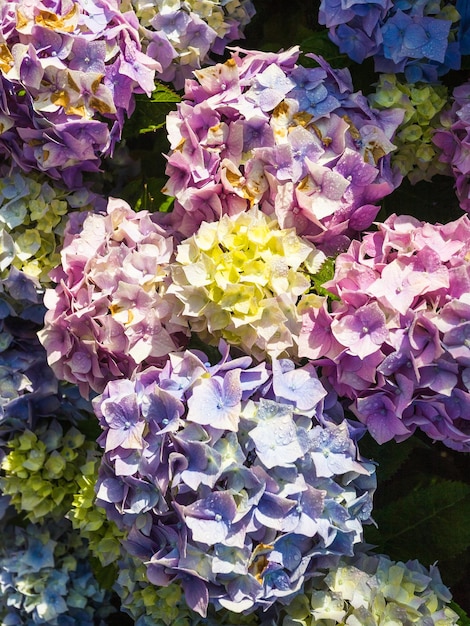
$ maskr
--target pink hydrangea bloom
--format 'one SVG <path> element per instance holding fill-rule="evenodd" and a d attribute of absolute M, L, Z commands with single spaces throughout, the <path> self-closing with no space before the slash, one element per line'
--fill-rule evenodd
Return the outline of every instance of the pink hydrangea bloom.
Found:
<path fill-rule="evenodd" d="M 362 241 L 353 241 L 347 251 L 337 257 L 334 278 L 324 286 L 339 298 L 327 308 L 326 301 L 316 309 L 306 309 L 303 313 L 303 326 L 299 343 L 299 355 L 323 364 L 323 373 L 338 393 L 351 401 L 350 408 L 380 443 L 391 439 L 404 440 L 418 428 L 456 450 L 470 451 L 470 369 L 470 219 L 466 216 L 445 225 L 432 225 L 407 216 L 391 215 L 375 232 L 365 235 Z"/>
<path fill-rule="evenodd" d="M 106 214 L 70 214 L 61 254 L 62 264 L 50 274 L 57 284 L 56 288 L 45 290 L 45 304 L 48 309 L 40 339 L 48 354 L 48 361 L 59 379 L 78 384 L 82 395 L 87 396 L 90 390 L 101 392 L 109 380 L 130 376 L 142 364 L 160 364 L 165 361 L 169 352 L 177 350 L 186 343 L 188 331 L 183 322 L 173 319 L 173 298 L 166 293 L 168 284 L 168 265 L 173 253 L 173 239 L 157 222 L 157 218 L 144 211 L 136 213 L 122 200 L 110 199 Z"/>
<path fill-rule="evenodd" d="M 238 213 L 258 204 L 263 212 L 276 217 L 282 228 L 294 228 L 328 254 L 345 249 L 351 237 L 370 226 L 378 211 L 377 202 L 394 189 L 400 179 L 390 169 L 390 152 L 395 148 L 391 140 L 403 114 L 400 110 L 379 112 L 370 108 L 365 97 L 354 90 L 348 70 L 333 70 L 321 57 L 314 57 L 319 67 L 307 68 L 297 65 L 298 47 L 278 54 L 235 49 L 227 62 L 194 72 L 196 79 L 185 81 L 185 100 L 167 117 L 167 129 L 172 151 L 168 156 L 166 193 L 175 196 L 174 225 L 186 236 L 191 236 L 203 220 L 218 220 L 221 215 Z"/>

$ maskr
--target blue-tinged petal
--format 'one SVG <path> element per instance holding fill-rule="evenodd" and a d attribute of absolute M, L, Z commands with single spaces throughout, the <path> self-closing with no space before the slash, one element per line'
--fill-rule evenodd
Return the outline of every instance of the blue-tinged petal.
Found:
<path fill-rule="evenodd" d="M 188 420 L 204 425 L 209 425 L 215 428 L 233 431 L 237 430 L 241 408 L 242 390 L 240 384 L 240 370 L 230 370 L 224 377 L 222 384 L 216 378 L 201 379 L 194 388 L 192 395 L 188 401 Z"/>
<path fill-rule="evenodd" d="M 266 413 L 266 401 L 260 404 L 259 414 L 261 418 L 257 426 L 249 432 L 250 438 L 254 441 L 259 459 L 268 469 L 277 466 L 288 466 L 304 455 L 308 447 L 306 431 L 297 427 L 292 416 L 291 408 L 287 405 L 271 403 L 275 411 L 273 419 L 272 413 Z M 270 406 L 267 411 L 272 411 Z"/>

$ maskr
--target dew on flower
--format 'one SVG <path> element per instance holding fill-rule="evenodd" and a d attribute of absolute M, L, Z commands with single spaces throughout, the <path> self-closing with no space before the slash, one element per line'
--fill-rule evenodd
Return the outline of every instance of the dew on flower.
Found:
<path fill-rule="evenodd" d="M 232 360 L 227 350 L 222 363 L 205 367 L 206 356 L 201 354 L 198 374 L 179 396 L 180 418 L 171 430 L 160 431 L 154 424 L 159 417 L 146 411 L 146 430 L 142 432 L 139 449 L 148 462 L 131 465 L 118 438 L 108 445 L 111 424 L 107 415 L 108 409 L 133 387 L 139 388 L 138 411 L 153 404 L 153 394 L 164 394 L 163 388 L 172 389 L 172 356 L 165 368 L 153 369 L 152 382 L 145 386 L 146 371 L 137 372 L 133 380 L 112 381 L 93 403 L 103 431 L 100 441 L 106 448 L 97 488 L 98 502 L 114 517 L 119 516 L 140 547 L 135 555 L 145 560 L 149 582 L 157 585 L 164 575 L 170 584 L 177 583 L 182 586 L 188 606 L 204 617 L 223 607 L 237 614 L 253 612 L 259 607 L 275 604 L 276 599 L 293 594 L 299 578 L 303 581 L 304 565 L 315 545 L 315 553 L 327 558 L 326 527 L 331 523 L 347 550 L 360 539 L 360 524 L 349 515 L 347 503 L 358 497 L 370 498 L 374 489 L 373 466 L 358 460 L 355 443 L 346 424 L 337 426 L 319 421 L 325 392 L 319 394 L 305 416 L 294 398 L 288 403 L 277 396 L 270 384 L 272 373 L 268 364 L 252 365 L 250 358 Z M 324 472 L 318 462 L 314 441 L 308 435 L 325 431 L 323 450 L 329 449 L 329 472 Z M 147 499 L 144 508 L 123 508 L 122 498 L 135 503 L 148 488 L 155 493 L 155 485 L 164 506 Z M 159 545 L 158 550 L 141 532 L 140 517 L 144 525 L 151 524 Z M 217 406 L 230 413 L 231 402 L 235 402 L 237 421 L 220 421 Z M 314 373 L 311 367 L 296 369 L 303 380 L 303 372 L 313 379 Z M 188 351 L 178 358 L 195 363 L 197 356 Z M 284 360 L 281 367 L 288 373 L 296 367 Z M 360 476 L 363 482 L 356 493 L 355 480 Z M 185 537 L 184 553 L 180 549 L 182 532 Z M 261 378 L 252 375 L 258 370 L 264 372 Z M 201 393 L 210 404 L 201 403 Z M 228 573 L 236 574 L 232 581 Z"/>

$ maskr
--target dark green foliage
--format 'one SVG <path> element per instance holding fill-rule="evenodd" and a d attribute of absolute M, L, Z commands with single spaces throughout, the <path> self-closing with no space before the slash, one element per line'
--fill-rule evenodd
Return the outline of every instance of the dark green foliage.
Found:
<path fill-rule="evenodd" d="M 459 616 L 459 622 L 460 626 L 470 626 L 470 618 L 460 606 L 453 602 L 449 605 Z"/>
<path fill-rule="evenodd" d="M 336 45 L 331 42 L 326 31 L 315 33 L 303 40 L 300 45 L 301 51 L 304 53 L 312 53 L 321 56 L 329 62 L 333 67 L 337 68 L 349 66 L 352 63 L 346 55 L 340 53 Z M 302 59 L 302 64 L 306 66 L 314 64 L 312 59 L 309 64 L 309 59 L 307 58 Z"/>
<path fill-rule="evenodd" d="M 136 211 L 143 210 L 147 210 L 151 212 L 167 212 L 171 209 L 174 199 L 165 195 L 161 191 L 167 181 L 163 178 L 150 177 L 143 180 L 139 178 L 130 181 L 122 191 L 121 195 Z"/>
<path fill-rule="evenodd" d="M 365 530 L 365 540 L 377 546 L 376 551 L 385 554 L 396 560 L 419 559 L 426 567 L 437 561 L 444 583 L 450 586 L 454 599 L 463 610 L 469 611 L 470 583 L 466 574 L 470 569 L 470 455 L 453 451 L 438 443 L 432 443 L 427 438 L 416 435 L 400 443 L 392 441 L 380 446 L 367 434 L 359 443 L 361 453 L 377 463 L 378 488 L 375 499 L 373 515 L 378 527 L 368 526 Z M 461 623 L 465 626 L 470 625 L 467 619 Z"/>
<path fill-rule="evenodd" d="M 375 511 L 374 518 L 379 528 L 369 527 L 367 531 L 367 541 L 380 545 L 380 549 L 392 558 L 400 560 L 417 559 L 427 566 L 434 561 L 457 556 L 470 545 L 470 485 L 460 482 L 453 482 L 435 478 L 431 484 L 418 484 L 406 494 L 394 501 L 390 502 L 379 510 Z"/>
<path fill-rule="evenodd" d="M 158 83 L 150 99 L 144 94 L 136 96 L 136 108 L 130 119 L 126 123 L 124 127 L 123 138 L 134 138 L 141 134 L 153 133 L 165 126 L 167 114 L 174 109 L 175 104 L 181 101 L 181 97 L 173 90 L 162 83 Z"/>
<path fill-rule="evenodd" d="M 368 435 L 361 441 L 360 450 L 363 456 L 374 461 L 377 461 L 378 465 L 376 472 L 379 485 L 393 478 L 394 476 L 416 448 L 425 448 L 426 444 L 416 437 L 411 437 L 398 445 L 393 441 L 380 445 Z"/>

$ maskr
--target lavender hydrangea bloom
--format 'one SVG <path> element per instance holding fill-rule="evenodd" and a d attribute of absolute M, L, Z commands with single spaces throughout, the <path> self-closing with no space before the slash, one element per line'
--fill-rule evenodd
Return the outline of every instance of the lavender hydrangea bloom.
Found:
<path fill-rule="evenodd" d="M 0 26 L 3 36 L 0 64 L 2 98 L 0 104 L 0 151 L 11 158 L 24 170 L 38 169 L 57 179 L 62 178 L 71 186 L 80 184 L 82 171 L 98 171 L 101 156 L 112 154 L 115 143 L 120 137 L 125 117 L 133 113 L 135 93 L 150 94 L 154 88 L 155 71 L 161 71 L 161 65 L 142 51 L 137 17 L 132 10 L 121 12 L 120 2 L 99 0 L 31 3 L 26 0 L 0 3 Z"/>
<path fill-rule="evenodd" d="M 129 533 L 124 548 L 146 564 L 148 581 L 162 587 L 174 582 L 182 586 L 188 606 L 205 617 L 209 607 L 236 612 L 250 612 L 293 597 L 315 570 L 318 558 L 324 564 L 342 554 L 352 555 L 354 545 L 361 540 L 362 524 L 368 522 L 375 483 L 373 465 L 359 459 L 353 426 L 346 421 L 332 421 L 337 404 L 336 395 L 325 392 L 312 365 L 297 368 L 288 360 L 274 363 L 272 369 L 264 363 L 253 367 L 249 357 L 231 359 L 226 346 L 221 344 L 222 361 L 210 366 L 204 354 L 190 351 L 172 354 L 164 367 L 139 371 L 129 380 L 112 381 L 93 403 L 103 431 L 99 441 L 105 449 L 97 487 L 97 503 Z M 129 446 L 127 423 L 139 437 Z M 120 411 L 119 423 L 109 417 Z M 136 455 L 129 460 L 130 446 Z M 117 435 L 110 430 L 116 425 Z"/>
<path fill-rule="evenodd" d="M 51 275 L 58 287 L 46 290 L 44 302 L 47 308 L 44 327 L 39 334 L 40 340 L 46 349 L 49 363 L 59 379 L 78 384 L 82 394 L 87 397 L 90 389 L 101 392 L 109 380 L 129 376 L 141 364 L 161 364 L 169 353 L 187 343 L 188 329 L 177 319 L 173 319 L 173 300 L 166 293 L 168 278 L 167 266 L 173 253 L 173 238 L 157 223 L 158 215 L 152 216 L 146 211 L 136 213 L 122 200 L 110 199 L 106 214 L 70 214 L 61 253 L 62 263 Z"/>
<path fill-rule="evenodd" d="M 470 425 L 468 420 L 470 396 L 468 369 L 470 365 L 470 267 L 468 262 L 470 246 L 470 221 L 467 216 L 445 225 L 431 225 L 411 217 L 394 215 L 378 226 L 378 232 L 367 234 L 362 241 L 353 242 L 347 252 L 337 257 L 334 279 L 324 285 L 340 299 L 332 303 L 330 312 L 324 306 L 304 311 L 299 354 L 323 365 L 323 372 L 339 394 L 352 401 L 351 409 L 379 443 L 392 439 L 403 440 L 419 429 L 450 447 L 462 451 L 470 451 Z"/>
<path fill-rule="evenodd" d="M 330 38 L 345 54 L 358 63 L 369 57 L 374 57 L 375 71 L 395 74 L 404 72 L 408 82 L 436 82 L 438 77 L 453 69 L 460 69 L 461 55 L 466 53 L 466 46 L 463 8 L 459 3 L 437 2 L 402 2 L 398 0 L 375 0 L 368 2 L 349 2 L 345 0 L 322 0 L 319 9 L 319 22 L 328 28 Z M 462 24 L 458 24 L 462 17 Z"/>
<path fill-rule="evenodd" d="M 361 92 L 354 92 L 349 70 L 334 70 L 321 57 L 313 57 L 320 67 L 308 68 L 296 65 L 300 50 L 293 48 L 278 54 L 236 49 L 227 62 L 195 72 L 196 80 L 186 80 L 184 101 L 167 117 L 167 129 L 172 150 L 168 157 L 166 193 L 176 197 L 173 219 L 175 227 L 186 237 L 191 236 L 203 221 L 215 221 L 223 214 L 236 214 L 258 204 L 262 211 L 277 218 L 281 228 L 294 228 L 329 254 L 344 248 L 357 231 L 370 226 L 377 212 L 376 202 L 392 191 L 399 181 L 390 168 L 390 153 L 394 148 L 391 139 L 404 113 L 397 111 L 383 115 L 370 108 Z"/>
<path fill-rule="evenodd" d="M 452 94 L 452 109 L 441 112 L 440 121 L 440 127 L 436 129 L 432 140 L 439 150 L 439 161 L 446 164 L 455 180 L 455 191 L 461 207 L 466 213 L 470 212 L 470 186 L 469 182 L 470 162 L 468 155 L 469 147 L 470 103 L 470 84 L 468 81 L 455 88 Z"/>

